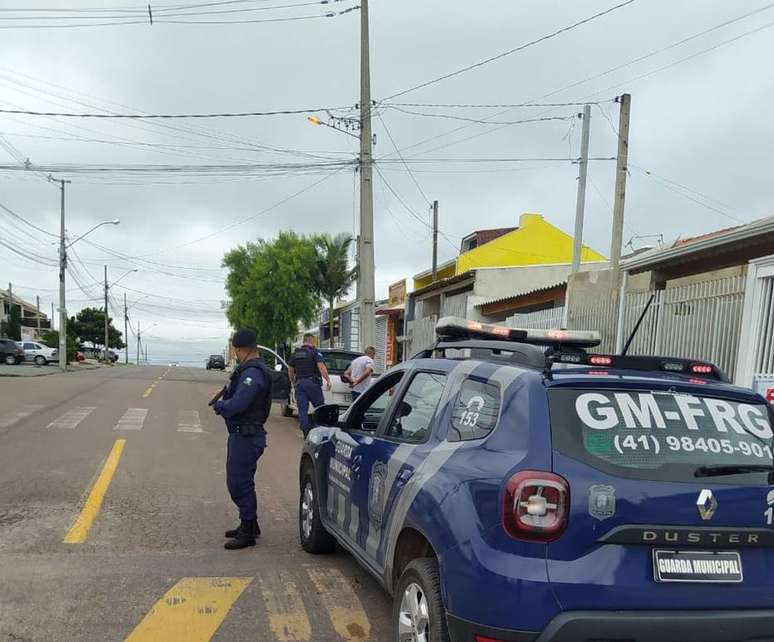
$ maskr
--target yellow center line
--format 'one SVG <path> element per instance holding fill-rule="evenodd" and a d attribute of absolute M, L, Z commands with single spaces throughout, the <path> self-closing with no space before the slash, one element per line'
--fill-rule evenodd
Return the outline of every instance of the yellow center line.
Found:
<path fill-rule="evenodd" d="M 235 602 L 251 582 L 253 578 L 237 577 L 190 577 L 182 579 L 168 591 L 156 603 L 127 638 L 125 642 L 156 642 L 163 641 L 208 642 L 216 632 Z"/>
<path fill-rule="evenodd" d="M 308 642 L 311 638 L 311 625 L 298 590 L 295 584 L 290 578 L 289 574 L 280 570 L 270 585 L 264 580 L 260 580 L 262 593 L 269 618 L 269 624 L 275 639 L 279 642 Z"/>
<path fill-rule="evenodd" d="M 118 465 L 126 440 L 118 439 L 114 444 L 100 473 L 94 484 L 78 517 L 62 542 L 69 544 L 85 543 L 92 525 L 101 507 L 104 498 Z"/>

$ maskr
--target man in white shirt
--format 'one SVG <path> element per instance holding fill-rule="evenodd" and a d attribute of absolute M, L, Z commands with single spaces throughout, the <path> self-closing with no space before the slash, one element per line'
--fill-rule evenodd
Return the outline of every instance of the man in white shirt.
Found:
<path fill-rule="evenodd" d="M 349 380 L 349 384 L 352 392 L 352 398 L 353 402 L 370 387 L 374 366 L 375 347 L 370 346 L 365 349 L 365 354 L 353 360 L 350 365 L 344 373 Z"/>

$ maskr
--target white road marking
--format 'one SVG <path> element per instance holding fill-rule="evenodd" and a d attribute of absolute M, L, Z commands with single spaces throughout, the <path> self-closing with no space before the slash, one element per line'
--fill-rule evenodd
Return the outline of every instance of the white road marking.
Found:
<path fill-rule="evenodd" d="M 76 407 L 71 409 L 64 414 L 53 421 L 48 426 L 48 428 L 61 429 L 74 429 L 90 414 L 97 408 L 95 407 Z"/>
<path fill-rule="evenodd" d="M 201 422 L 199 413 L 196 409 L 191 411 L 179 411 L 178 415 L 177 432 L 196 433 L 200 433 L 204 432 L 201 426 Z"/>
<path fill-rule="evenodd" d="M 149 409 L 143 408 L 129 408 L 120 419 L 114 428 L 114 430 L 130 430 L 137 431 L 142 430 L 143 425 Z"/>
<path fill-rule="evenodd" d="M 9 414 L 0 417 L 0 428 L 6 428 L 13 425 L 44 407 L 43 405 L 25 405 L 18 410 Z"/>

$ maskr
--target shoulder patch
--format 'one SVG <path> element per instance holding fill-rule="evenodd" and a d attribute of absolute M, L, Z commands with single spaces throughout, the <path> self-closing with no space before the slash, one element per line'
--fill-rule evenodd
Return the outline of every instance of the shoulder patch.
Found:
<path fill-rule="evenodd" d="M 250 377 L 246 377 L 243 381 L 243 384 L 248 386 L 252 385 L 253 381 L 254 380 Z"/>

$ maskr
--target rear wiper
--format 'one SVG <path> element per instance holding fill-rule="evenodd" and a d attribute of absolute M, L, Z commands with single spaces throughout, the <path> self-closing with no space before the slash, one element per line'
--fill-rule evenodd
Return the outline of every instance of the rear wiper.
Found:
<path fill-rule="evenodd" d="M 769 483 L 773 483 L 774 477 L 774 467 L 770 465 L 757 465 L 751 464 L 749 465 L 718 465 L 702 466 L 696 469 L 694 473 L 694 477 L 703 477 L 724 476 L 747 473 L 764 472 L 769 472 Z"/>

